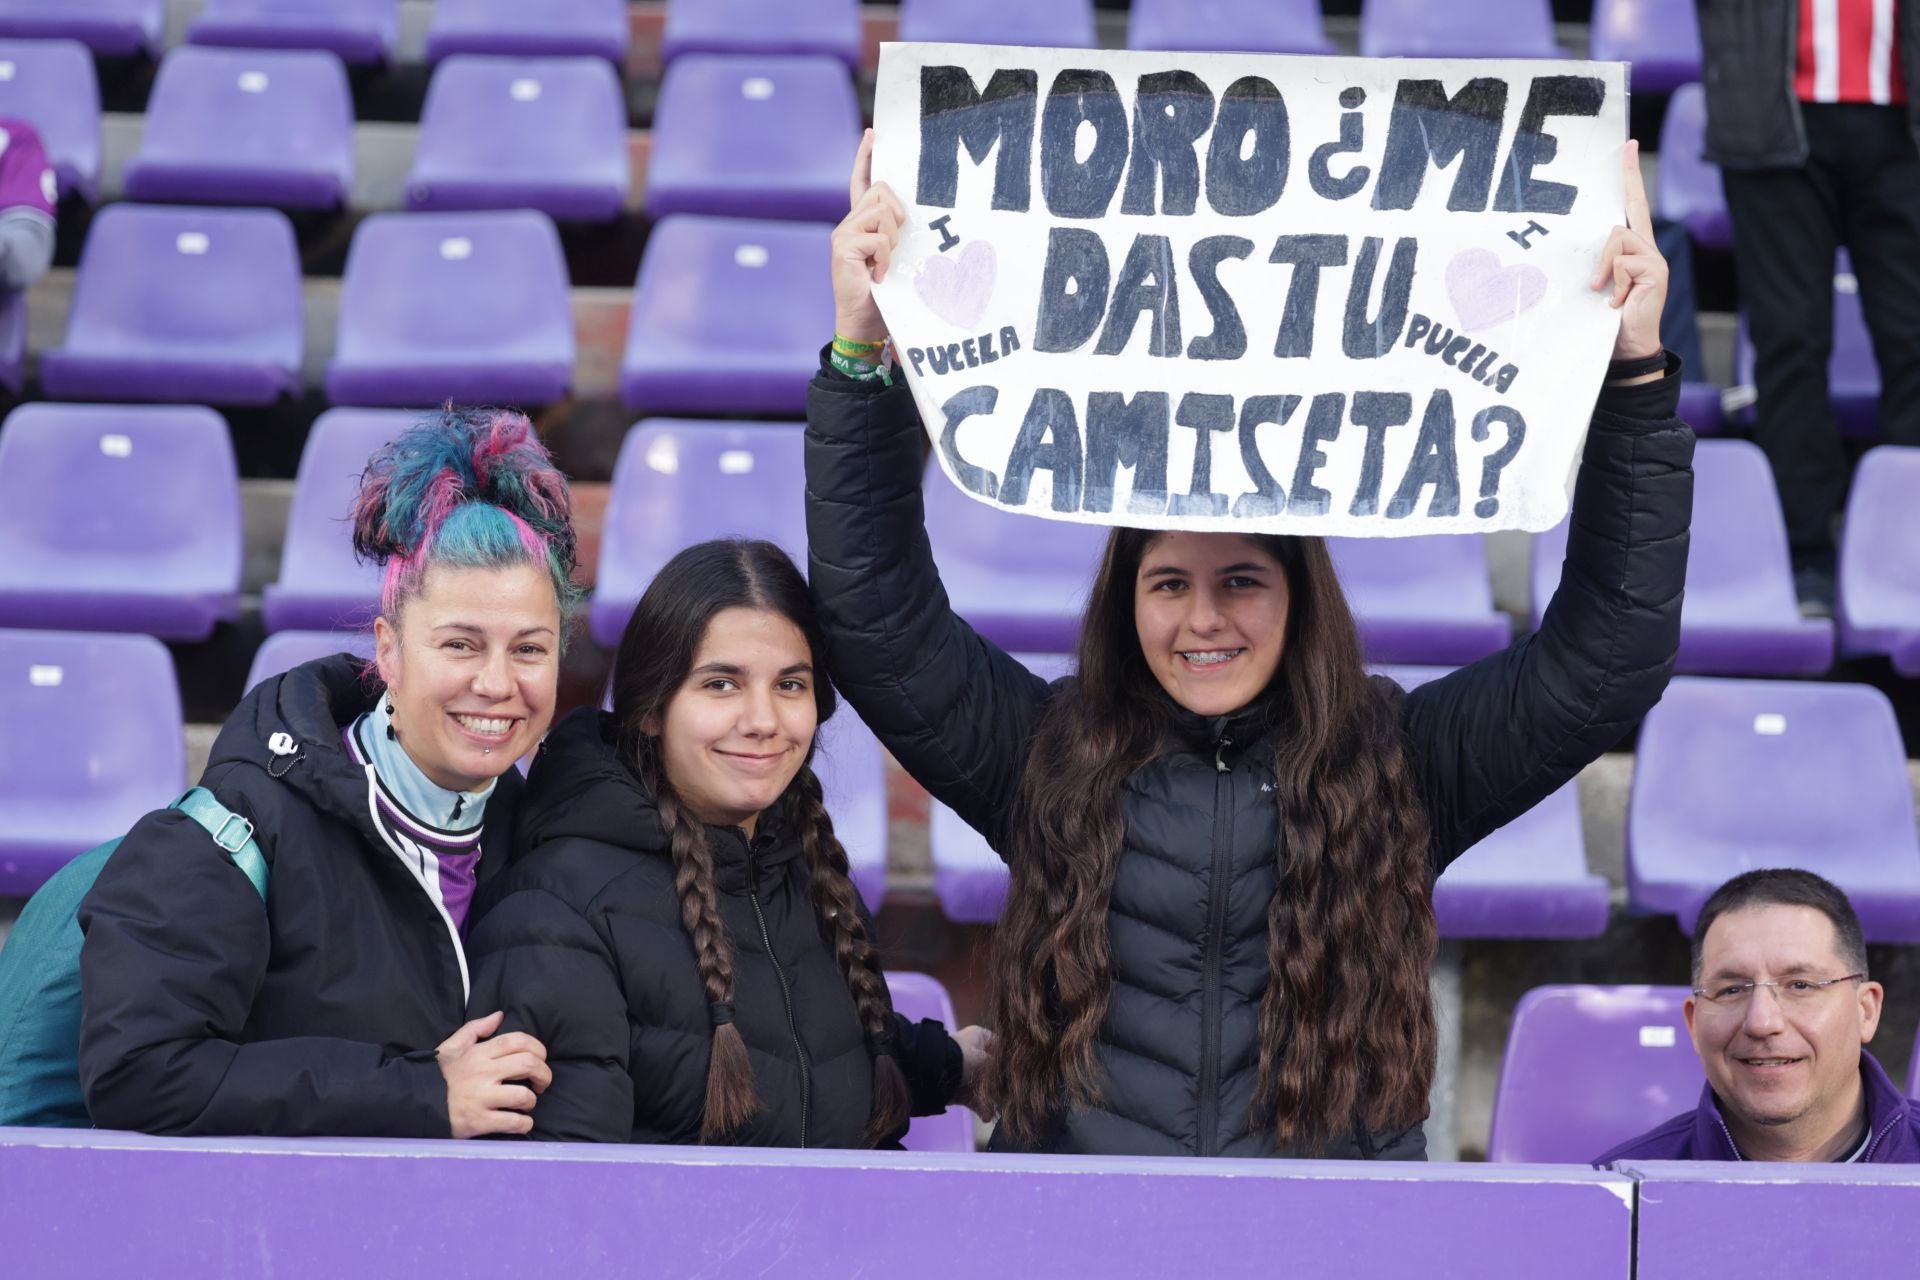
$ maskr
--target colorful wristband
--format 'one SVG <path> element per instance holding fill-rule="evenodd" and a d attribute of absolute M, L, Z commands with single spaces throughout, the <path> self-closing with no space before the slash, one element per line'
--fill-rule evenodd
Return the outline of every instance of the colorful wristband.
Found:
<path fill-rule="evenodd" d="M 831 349 L 836 353 L 856 359 L 876 359 L 883 351 L 886 344 L 885 340 L 869 342 L 850 339 L 836 334 L 832 340 Z"/>
<path fill-rule="evenodd" d="M 828 352 L 829 363 L 836 371 L 849 378 L 861 381 L 879 381 L 890 388 L 893 382 L 890 371 L 884 363 L 877 364 L 844 355 L 835 349 Z"/>

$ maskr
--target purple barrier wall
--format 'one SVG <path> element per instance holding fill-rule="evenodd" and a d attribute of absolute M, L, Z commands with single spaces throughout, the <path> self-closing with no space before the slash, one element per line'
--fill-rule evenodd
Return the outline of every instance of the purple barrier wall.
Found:
<path fill-rule="evenodd" d="M 1774 1277 L 1846 1277 L 1852 1280 L 1920 1275 L 1920 1166 L 1646 1162 L 1617 1165 L 1640 1180 L 1637 1280 L 1769 1280 Z"/>
<path fill-rule="evenodd" d="M 833 1153 L 341 1140 L 158 1140 L 123 1134 L 0 1129 L 0 1271 L 12 1277 L 107 1276 L 160 1280 L 445 1275 L 472 1277 L 903 1275 L 998 1280 L 1019 1275 L 1332 1277 L 1621 1280 L 1629 1274 L 1632 1217 L 1627 1179 L 1578 1167 L 1405 1165 L 883 1153 Z"/>

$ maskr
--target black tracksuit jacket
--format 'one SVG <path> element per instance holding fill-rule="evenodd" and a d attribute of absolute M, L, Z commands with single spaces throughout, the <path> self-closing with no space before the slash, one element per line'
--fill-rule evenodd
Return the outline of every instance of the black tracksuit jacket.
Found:
<path fill-rule="evenodd" d="M 1272 783 L 1272 741 L 1190 717 L 1167 750 L 1126 781 L 1123 800 L 1126 834 L 1110 903 L 1112 994 L 1096 1047 L 1104 1100 L 1059 1114 L 1041 1147 L 1062 1152 L 1260 1156 L 1301 1154 L 1422 1159 L 1423 1132 L 1362 1133 L 1319 1152 L 1281 1151 L 1248 1117 L 1258 1067 L 1257 1010 L 1269 977 L 1266 916 L 1285 855 Z M 1692 495 L 1692 432 L 1676 418 L 1678 369 L 1656 384 L 1602 391 L 1578 475 L 1563 579 L 1538 633 L 1408 695 L 1381 679 L 1382 696 L 1394 698 L 1431 826 L 1433 872 L 1543 798 L 1620 740 L 1663 693 L 1677 647 Z M 823 369 L 810 388 L 806 450 L 810 579 L 828 640 L 828 665 L 835 683 L 905 769 L 1003 852 L 1011 848 L 1005 823 L 1032 728 L 1054 690 L 977 634 L 951 610 L 929 549 L 922 504 L 922 434 L 908 387 L 856 382 Z"/>

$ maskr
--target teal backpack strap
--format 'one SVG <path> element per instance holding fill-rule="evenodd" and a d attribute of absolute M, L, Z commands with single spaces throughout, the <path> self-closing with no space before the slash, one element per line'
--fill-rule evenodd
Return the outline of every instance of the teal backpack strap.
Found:
<path fill-rule="evenodd" d="M 228 853 L 234 863 L 247 877 L 264 903 L 267 897 L 269 878 L 268 864 L 255 839 L 253 825 L 221 804 L 211 792 L 201 787 L 193 787 L 170 806 L 187 814 L 206 830 L 221 849 Z"/>

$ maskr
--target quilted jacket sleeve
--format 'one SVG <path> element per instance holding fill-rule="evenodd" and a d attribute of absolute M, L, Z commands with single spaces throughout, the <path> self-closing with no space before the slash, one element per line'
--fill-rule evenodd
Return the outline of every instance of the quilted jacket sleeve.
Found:
<path fill-rule="evenodd" d="M 826 637 L 831 678 L 891 753 L 919 783 L 1002 850 L 1004 825 L 1031 731 L 1050 690 L 1048 684 L 976 632 L 952 610 L 935 566 L 923 520 L 921 423 L 904 379 L 887 388 L 822 371 L 810 385 L 805 453 L 810 582 Z"/>
<path fill-rule="evenodd" d="M 507 894 L 480 920 L 468 948 L 473 970 L 468 1016 L 482 1017 L 498 1009 L 506 1014 L 499 1032 L 525 1031 L 544 1044 L 553 1083 L 534 1105 L 532 1139 L 557 1141 L 628 1142 L 633 1139 L 634 1082 L 630 1072 L 630 1023 L 628 1005 L 610 943 L 590 911 L 585 914 L 556 893 L 537 887 L 523 887 Z"/>
<path fill-rule="evenodd" d="M 1576 482 L 1562 580 L 1535 634 L 1407 695 L 1401 715 L 1430 817 L 1435 874 L 1474 843 L 1529 809 L 1618 742 L 1659 699 L 1671 674 L 1679 637 L 1693 492 L 1691 429 L 1677 418 L 1678 371 L 1658 382 L 1603 391 L 1591 424 Z"/>
<path fill-rule="evenodd" d="M 97 1126 L 174 1136 L 211 1135 L 449 1137 L 446 1085 L 433 1050 L 399 1055 L 387 1046 L 323 1036 L 240 1041 L 269 966 L 270 940 L 266 913 L 253 886 L 200 825 L 179 810 L 165 809 L 141 818 L 111 857 L 79 908 L 83 1010 L 78 1063 L 88 1110 Z M 263 812 L 232 785 L 217 788 L 229 807 L 258 822 Z"/>

